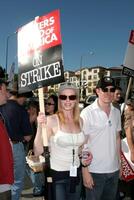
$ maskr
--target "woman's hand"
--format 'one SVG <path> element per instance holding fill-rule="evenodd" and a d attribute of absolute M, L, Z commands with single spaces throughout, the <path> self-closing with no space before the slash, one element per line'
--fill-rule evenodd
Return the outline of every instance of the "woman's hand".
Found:
<path fill-rule="evenodd" d="M 46 125 L 47 121 L 47 119 L 44 113 L 40 112 L 39 113 L 39 114 L 37 118 L 38 125 L 42 125 L 40 126 L 45 125 Z"/>

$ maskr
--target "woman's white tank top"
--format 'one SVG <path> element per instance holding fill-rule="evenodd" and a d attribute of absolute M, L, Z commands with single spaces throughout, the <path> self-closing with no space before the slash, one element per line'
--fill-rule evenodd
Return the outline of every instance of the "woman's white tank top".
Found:
<path fill-rule="evenodd" d="M 60 130 L 59 122 L 58 123 L 58 129 L 56 134 L 50 138 L 50 161 L 51 169 L 58 171 L 68 171 L 70 170 L 70 166 L 73 164 L 78 167 L 80 166 L 79 155 L 78 157 L 79 151 L 79 147 L 84 143 L 85 139 L 84 133 L 82 131 L 78 133 L 72 133 L 64 132 Z M 74 150 L 74 164 L 73 161 L 73 148 Z M 60 121 L 58 119 L 56 120 Z"/>

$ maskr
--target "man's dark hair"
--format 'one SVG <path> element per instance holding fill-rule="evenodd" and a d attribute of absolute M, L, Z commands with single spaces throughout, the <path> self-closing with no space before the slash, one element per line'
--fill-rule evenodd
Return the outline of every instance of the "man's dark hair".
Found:
<path fill-rule="evenodd" d="M 119 90 L 122 91 L 122 88 L 119 86 L 115 86 L 115 90 Z"/>

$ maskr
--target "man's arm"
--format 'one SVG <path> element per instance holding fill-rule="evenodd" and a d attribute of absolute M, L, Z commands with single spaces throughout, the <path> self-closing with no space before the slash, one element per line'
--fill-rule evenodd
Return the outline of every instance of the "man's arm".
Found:
<path fill-rule="evenodd" d="M 88 167 L 82 167 L 82 172 L 83 182 L 84 186 L 90 189 L 92 189 L 94 185 L 94 182 L 91 174 L 88 169 Z"/>
<path fill-rule="evenodd" d="M 31 125 L 28 113 L 25 109 L 22 109 L 22 113 L 21 111 L 22 115 L 22 122 L 21 126 L 22 128 L 24 141 L 29 142 L 31 139 L 33 134 Z"/>
<path fill-rule="evenodd" d="M 120 166 L 120 176 L 121 174 L 122 169 L 121 156 L 121 136 L 120 138 L 121 131 L 118 131 L 117 134 L 117 152 Z"/>

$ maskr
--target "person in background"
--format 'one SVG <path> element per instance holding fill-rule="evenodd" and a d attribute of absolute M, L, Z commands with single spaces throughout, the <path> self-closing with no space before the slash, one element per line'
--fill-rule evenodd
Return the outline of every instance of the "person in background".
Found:
<path fill-rule="evenodd" d="M 124 128 L 125 132 L 128 145 L 130 152 L 130 158 L 132 163 L 134 163 L 134 100 L 132 99 L 128 99 L 126 103 L 127 106 L 124 112 Z M 132 200 L 134 199 L 134 191 L 133 193 L 134 185 L 134 180 L 132 180 L 125 183 L 127 184 L 125 184 L 126 190 L 126 198 Z"/>
<path fill-rule="evenodd" d="M 27 151 L 31 150 L 32 148 L 33 150 L 33 144 L 36 133 L 37 127 L 37 118 L 39 110 L 39 105 L 37 104 L 40 104 L 36 101 L 29 101 L 26 107 L 27 111 L 29 115 L 29 118 L 31 125 L 33 133 L 32 135 L 32 139 L 29 141 L 27 147 L 28 145 L 28 149 Z"/>
<path fill-rule="evenodd" d="M 121 110 L 121 103 L 123 103 L 122 100 L 122 91 L 121 87 L 117 86 L 116 85 L 114 95 L 112 103 L 113 103 L 113 107 L 114 105 L 117 109 Z"/>
<path fill-rule="evenodd" d="M 13 157 L 11 144 L 9 138 L 5 125 L 5 120 L 3 115 L 1 112 L 1 106 L 6 103 L 7 99 L 7 83 L 2 79 L 0 79 L 0 200 L 11 200 L 11 185 L 12 185 L 14 181 L 13 164 Z"/>
<path fill-rule="evenodd" d="M 27 111 L 29 115 L 31 125 L 33 134 L 32 133 L 32 138 L 28 143 L 27 142 L 25 146 L 26 148 L 26 156 L 30 150 L 33 150 L 33 144 L 35 137 L 37 129 L 37 117 L 39 110 L 39 106 L 37 101 L 29 101 L 27 107 Z M 45 188 L 44 183 L 45 185 L 44 178 L 44 174 L 45 173 L 41 172 L 36 173 L 31 170 L 27 164 L 26 168 L 26 172 L 31 179 L 33 186 L 33 195 L 34 197 L 43 196 L 44 194 L 44 186 Z"/>
<path fill-rule="evenodd" d="M 121 122 L 120 111 L 112 105 L 112 102 L 115 90 L 115 85 L 114 80 L 110 77 L 103 77 L 98 81 L 96 89 L 96 93 L 98 97 L 93 104 L 90 105 L 83 109 L 81 113 L 81 116 L 83 120 L 83 129 L 85 134 L 90 136 L 88 141 L 90 150 L 93 156 L 92 162 L 89 167 L 82 168 L 83 180 L 84 185 L 86 188 L 86 200 L 114 200 L 116 196 L 117 189 L 119 176 L 120 162 L 120 140 Z"/>
<path fill-rule="evenodd" d="M 129 101 L 128 99 L 126 103 L 127 107 L 127 108 L 124 113 L 124 127 L 127 140 L 128 145 L 130 150 L 130 157 L 132 162 L 134 163 L 134 100 L 133 102 L 130 98 Z"/>
<path fill-rule="evenodd" d="M 122 100 L 122 91 L 121 87 L 117 86 L 116 85 L 114 95 L 112 103 L 114 107 L 118 109 L 120 112 L 121 114 L 121 103 L 123 103 Z M 120 191 L 121 189 L 120 190 L 122 183 L 122 181 L 119 177 L 118 187 L 116 196 L 116 200 L 118 200 L 122 199 L 125 195 L 124 193 Z M 123 128 L 120 133 L 121 139 L 123 136 Z M 123 126 L 123 120 L 122 121 L 122 128 Z M 123 119 L 123 118 L 122 116 L 121 119 Z"/>
<path fill-rule="evenodd" d="M 20 94 L 19 95 L 17 88 L 17 84 L 14 83 L 13 87 L 11 88 L 10 89 L 10 97 L 6 104 L 2 106 L 2 114 L 4 115 L 5 119 L 6 125 L 10 139 L 12 143 L 13 149 L 14 169 L 14 183 L 11 188 L 12 194 L 12 200 L 19 200 L 22 192 L 24 183 L 25 167 L 25 154 L 23 142 L 25 141 L 27 142 L 31 139 L 32 133 L 32 131 L 30 123 L 28 114 L 26 110 L 23 105 L 25 101 L 29 94 L 30 93 Z"/>
<path fill-rule="evenodd" d="M 45 117 L 44 113 L 40 113 L 38 117 L 38 125 L 37 132 L 34 143 L 34 150 L 36 155 L 39 155 L 43 153 L 42 129 L 42 126 L 45 126 L 49 144 L 50 150 L 50 166 L 52 178 L 52 185 L 54 190 L 50 191 L 53 195 L 52 200 L 76 200 L 80 199 L 81 186 L 80 183 L 80 166 L 79 153 L 79 149 L 85 141 L 85 137 L 83 132 L 81 129 L 81 121 L 79 113 L 79 96 L 78 94 L 79 92 L 76 86 L 68 82 L 61 84 L 58 93 L 58 110 L 56 114 Z"/>
<path fill-rule="evenodd" d="M 58 108 L 58 97 L 56 95 L 52 94 L 48 97 L 48 98 L 45 103 L 45 109 L 46 115 L 51 115 L 57 112 Z"/>

